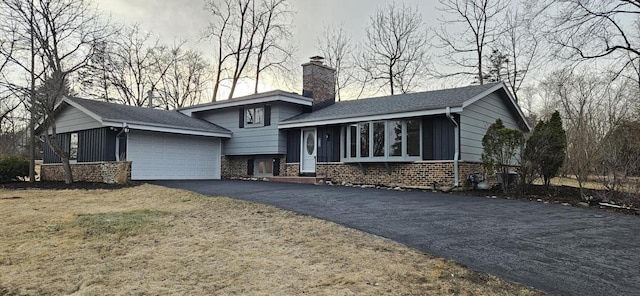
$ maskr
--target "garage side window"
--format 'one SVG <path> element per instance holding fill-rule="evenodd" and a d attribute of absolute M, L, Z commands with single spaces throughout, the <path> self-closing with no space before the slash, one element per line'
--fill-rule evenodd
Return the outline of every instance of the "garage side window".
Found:
<path fill-rule="evenodd" d="M 70 136 L 69 155 L 69 159 L 72 160 L 77 160 L 78 152 L 78 133 L 71 133 Z"/>

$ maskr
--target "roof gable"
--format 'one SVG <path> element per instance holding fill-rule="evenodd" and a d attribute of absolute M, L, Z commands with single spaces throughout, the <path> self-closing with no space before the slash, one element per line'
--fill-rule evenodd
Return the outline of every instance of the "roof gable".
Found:
<path fill-rule="evenodd" d="M 285 128 L 344 123 L 357 121 L 378 120 L 429 115 L 442 114 L 449 112 L 460 112 L 466 107 L 494 92 L 498 91 L 504 94 L 514 116 L 519 118 L 525 130 L 529 132 L 530 128 L 521 110 L 502 82 L 423 92 L 378 97 L 365 99 L 336 102 L 335 104 L 316 111 L 299 115 L 283 121 L 279 124 L 279 128 Z"/>
<path fill-rule="evenodd" d="M 104 126 L 122 126 L 126 125 L 136 129 L 198 135 L 230 137 L 231 133 L 230 131 L 212 123 L 199 119 L 190 117 L 179 112 L 171 110 L 163 110 L 124 105 L 74 97 L 65 97 L 61 103 L 57 108 L 65 108 L 67 105 L 78 109 L 99 122 Z"/>
<path fill-rule="evenodd" d="M 271 91 L 220 101 L 191 106 L 178 109 L 178 111 L 188 115 L 197 112 L 207 111 L 227 108 L 232 107 L 245 106 L 255 104 L 266 103 L 278 101 L 301 105 L 304 106 L 312 106 L 313 102 L 312 98 L 301 96 L 297 94 L 280 90 Z"/>
<path fill-rule="evenodd" d="M 299 115 L 281 122 L 284 127 L 294 127 L 290 125 L 326 121 L 346 121 L 380 117 L 389 118 L 395 118 L 445 113 L 448 107 L 450 111 L 458 112 L 467 105 L 472 103 L 492 92 L 504 87 L 504 83 L 490 83 L 492 84 L 476 85 L 456 88 L 378 97 L 365 99 L 336 102 L 335 104 L 313 112 Z"/>

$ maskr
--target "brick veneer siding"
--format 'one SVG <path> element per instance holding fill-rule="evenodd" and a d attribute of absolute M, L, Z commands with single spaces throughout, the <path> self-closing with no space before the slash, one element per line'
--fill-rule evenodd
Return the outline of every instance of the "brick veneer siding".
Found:
<path fill-rule="evenodd" d="M 252 159 L 261 158 L 261 156 L 228 156 L 224 155 L 221 159 L 221 179 L 227 179 L 244 177 L 248 177 L 247 170 L 248 159 Z M 285 171 L 286 160 L 284 155 L 277 156 L 280 160 L 280 175 L 284 175 Z M 262 158 L 270 158 L 275 156 L 265 156 Z"/>
<path fill-rule="evenodd" d="M 435 181 L 439 185 L 450 186 L 454 184 L 454 162 L 416 162 L 414 163 L 389 163 L 390 174 L 384 163 L 369 163 L 363 164 L 365 171 L 356 163 L 318 163 L 316 171 L 318 176 L 325 176 L 331 179 L 335 183 L 340 183 L 344 182 L 356 184 L 365 184 L 391 186 L 414 187 L 425 187 L 432 186 Z M 459 176 L 460 186 L 464 186 L 470 173 L 483 171 L 481 164 L 469 162 L 459 162 Z M 299 173 L 299 163 L 287 163 L 286 176 L 297 176 Z"/>
<path fill-rule="evenodd" d="M 74 181 L 81 182 L 119 183 L 125 183 L 131 180 L 131 161 L 122 161 L 120 162 L 96 162 L 71 164 L 71 167 Z M 65 181 L 65 176 L 62 164 L 43 164 L 41 167 L 40 176 L 42 181 Z"/>
<path fill-rule="evenodd" d="M 284 176 L 299 176 L 300 172 L 300 167 L 299 163 L 286 163 L 286 168 L 284 171 Z"/>
<path fill-rule="evenodd" d="M 318 61 L 311 61 L 313 62 L 306 63 L 302 65 L 303 69 L 303 95 L 309 97 L 313 98 L 313 110 L 320 109 L 335 103 L 335 69 L 329 67 Z"/>

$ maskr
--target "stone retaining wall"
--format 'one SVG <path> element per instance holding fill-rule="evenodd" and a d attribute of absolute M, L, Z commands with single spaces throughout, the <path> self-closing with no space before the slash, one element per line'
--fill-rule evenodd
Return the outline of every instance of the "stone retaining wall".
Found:
<path fill-rule="evenodd" d="M 131 161 L 122 161 L 120 162 L 95 162 L 71 164 L 71 167 L 74 181 L 81 182 L 119 183 L 125 183 L 131 180 Z M 40 171 L 40 179 L 44 181 L 65 181 L 65 176 L 62 164 L 42 164 Z"/>
<path fill-rule="evenodd" d="M 316 167 L 316 175 L 331 178 L 332 182 L 339 183 L 345 182 L 355 184 L 363 184 L 408 187 L 430 187 L 435 183 L 439 186 L 452 186 L 454 183 L 454 162 L 426 162 L 404 163 L 388 163 L 388 167 L 383 163 L 362 163 L 362 167 L 357 163 L 318 163 Z M 459 178 L 460 186 L 464 186 L 470 173 L 483 171 L 481 163 L 459 162 Z M 297 176 L 299 173 L 299 163 L 287 163 L 285 172 L 287 176 Z"/>

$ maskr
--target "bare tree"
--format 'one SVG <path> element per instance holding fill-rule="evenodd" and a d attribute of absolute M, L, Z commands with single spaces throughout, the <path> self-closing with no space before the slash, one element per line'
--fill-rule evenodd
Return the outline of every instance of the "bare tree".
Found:
<path fill-rule="evenodd" d="M 439 0 L 439 9 L 450 17 L 441 19 L 442 27 L 434 33 L 439 41 L 438 47 L 443 48 L 447 51 L 442 59 L 448 61 L 447 66 L 457 69 L 450 73 L 435 73 L 441 77 L 464 75 L 476 76 L 476 83 L 483 84 L 485 71 L 483 64 L 486 49 L 496 39 L 500 29 L 500 25 L 497 21 L 501 17 L 509 2 L 504 0 Z M 464 28 L 460 31 L 453 32 L 458 28 Z"/>
<path fill-rule="evenodd" d="M 328 26 L 324 28 L 324 34 L 318 39 L 316 48 L 320 51 L 328 65 L 336 70 L 336 93 L 339 102 L 342 99 L 343 91 L 355 82 L 355 62 L 352 53 L 354 51 L 354 47 L 351 41 L 352 38 L 345 32 L 343 26 Z"/>
<path fill-rule="evenodd" d="M 114 58 L 115 54 L 113 48 L 114 42 L 103 41 L 93 45 L 95 54 L 90 60 L 86 68 L 80 71 L 78 76 L 81 88 L 80 92 L 84 96 L 106 101 L 108 102 L 117 100 L 113 97 L 115 90 L 112 84 L 112 76 L 115 70 Z"/>
<path fill-rule="evenodd" d="M 227 60 L 231 57 L 232 53 L 228 50 L 227 41 L 232 34 L 232 19 L 234 15 L 234 2 L 231 0 L 224 0 L 221 5 L 218 1 L 211 0 L 207 2 L 207 9 L 212 13 L 212 18 L 205 33 L 205 37 L 211 40 L 215 47 L 215 60 L 214 65 L 215 74 L 213 90 L 211 101 L 213 102 L 217 101 L 217 98 L 223 77 L 223 75 L 227 70 L 226 66 Z"/>
<path fill-rule="evenodd" d="M 598 166 L 598 160 L 612 152 L 607 149 L 603 140 L 607 134 L 614 130 L 626 119 L 630 117 L 629 106 L 635 96 L 630 96 L 625 86 L 612 83 L 610 77 L 604 77 L 600 74 L 582 70 L 583 74 L 576 74 L 568 70 L 551 73 L 543 83 L 543 87 L 548 89 L 547 93 L 555 99 L 563 116 L 568 138 L 566 167 L 568 171 L 575 175 L 581 190 L 591 174 L 595 172 Z"/>
<path fill-rule="evenodd" d="M 200 102 L 207 82 L 208 72 L 209 65 L 200 52 L 193 50 L 183 50 L 179 47 L 173 49 L 170 55 L 165 56 L 170 60 L 165 62 L 170 65 L 168 70 L 161 80 L 158 91 L 161 96 L 165 109 L 172 109 L 179 108 L 196 104 Z"/>
<path fill-rule="evenodd" d="M 609 1 L 587 0 L 548 0 L 542 3 L 543 11 L 551 21 L 551 25 L 547 28 L 553 41 L 584 59 L 591 59 L 612 56 L 617 53 L 628 52 L 640 57 L 640 46 L 637 41 L 640 33 L 637 29 L 637 20 L 640 15 L 640 2 L 636 0 L 613 0 Z"/>
<path fill-rule="evenodd" d="M 494 49 L 502 53 L 506 58 L 504 66 L 506 71 L 504 77 L 500 77 L 500 81 L 505 81 L 517 101 L 519 101 L 519 92 L 531 71 L 541 66 L 543 61 L 542 56 L 543 52 L 540 34 L 536 27 L 538 25 L 534 16 L 527 16 L 527 14 L 519 11 L 507 10 L 504 23 L 502 25 L 501 33 L 497 38 Z"/>
<path fill-rule="evenodd" d="M 254 92 L 258 90 L 258 86 L 265 71 L 276 71 L 287 74 L 290 70 L 290 63 L 293 47 L 289 45 L 291 37 L 291 14 L 286 0 L 225 0 L 219 1 L 209 0 L 206 7 L 213 14 L 204 36 L 213 43 L 215 59 L 214 63 L 215 73 L 212 101 L 217 101 L 223 81 L 228 80 L 230 89 L 228 98 L 232 98 L 235 94 L 237 85 L 243 79 L 250 78 L 254 79 Z"/>
<path fill-rule="evenodd" d="M 371 18 L 371 22 L 366 31 L 366 37 L 362 52 L 357 61 L 358 65 L 367 75 L 367 79 L 379 83 L 379 89 L 387 88 L 390 94 L 409 92 L 417 86 L 417 81 L 425 76 L 428 60 L 427 50 L 429 45 L 426 29 L 421 16 L 416 8 L 391 3 L 385 7 L 378 9 Z"/>
<path fill-rule="evenodd" d="M 0 85 L 0 134 L 4 133 L 3 124 L 8 120 L 11 115 L 21 104 L 20 97 L 16 97 L 14 92 L 8 87 L 7 82 L 10 79 L 5 71 L 8 66 L 10 61 L 13 57 L 16 44 L 17 43 L 13 35 L 6 36 L 2 35 L 0 38 L 0 78 L 2 82 Z"/>
<path fill-rule="evenodd" d="M 65 183 L 74 182 L 69 162 L 68 152 L 64 151 L 58 143 L 56 135 L 55 116 L 55 108 L 68 88 L 66 83 L 68 79 L 86 66 L 94 53 L 93 44 L 106 39 L 109 35 L 108 27 L 102 21 L 98 12 L 92 7 L 90 2 L 82 0 L 37 1 L 26 4 L 22 0 L 2 1 L 7 12 L 8 22 L 20 25 L 15 26 L 19 34 L 26 37 L 22 40 L 33 38 L 37 49 L 36 53 L 41 65 L 42 75 L 35 76 L 34 67 L 28 67 L 23 55 L 19 55 L 12 59 L 15 65 L 30 73 L 33 81 L 37 78 L 43 90 L 46 90 L 46 95 L 39 95 L 30 107 L 38 111 L 44 120 L 41 128 L 46 134 L 45 139 L 48 145 L 62 161 L 65 174 Z M 23 49 L 31 48 L 24 45 Z"/>
<path fill-rule="evenodd" d="M 184 43 L 177 44 L 171 51 L 166 45 L 162 44 L 158 38 L 153 38 L 150 32 L 144 32 L 138 24 L 126 29 L 115 42 L 110 68 L 106 77 L 115 90 L 115 95 L 116 99 L 126 105 L 141 106 L 149 105 L 149 94 L 157 90 L 160 83 L 171 65 L 170 60 L 165 57 L 171 55 L 173 51 L 179 50 Z"/>
<path fill-rule="evenodd" d="M 234 8 L 236 12 L 236 16 L 233 20 L 237 29 L 235 39 L 231 43 L 234 48 L 231 54 L 232 65 L 230 90 L 228 99 L 232 98 L 238 83 L 243 76 L 245 69 L 250 61 L 256 40 L 256 36 L 260 27 L 261 18 L 260 11 L 256 10 L 255 0 L 236 0 L 237 5 Z"/>
<path fill-rule="evenodd" d="M 260 76 L 263 72 L 274 71 L 287 74 L 289 70 L 288 63 L 291 59 L 293 54 L 293 46 L 284 42 L 292 39 L 291 26 L 291 17 L 292 13 L 289 9 L 288 4 L 286 0 L 261 0 L 260 5 L 259 24 L 256 36 L 257 40 L 255 51 L 255 76 L 254 93 L 258 93 L 258 88 L 260 80 Z"/>

